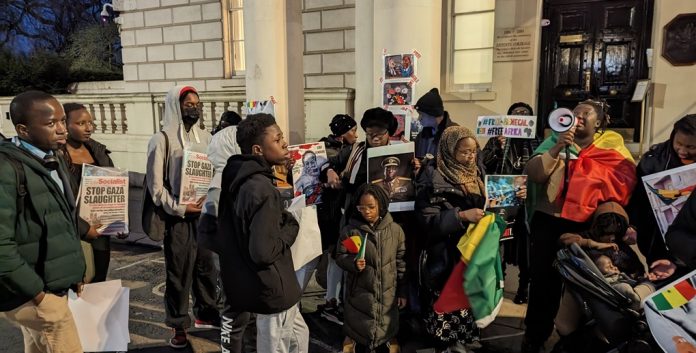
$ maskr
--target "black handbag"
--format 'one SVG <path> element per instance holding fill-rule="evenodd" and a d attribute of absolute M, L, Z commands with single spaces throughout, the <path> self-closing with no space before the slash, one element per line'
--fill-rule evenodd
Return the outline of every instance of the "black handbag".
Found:
<path fill-rule="evenodd" d="M 147 176 L 144 180 L 143 185 L 144 193 L 142 203 L 142 228 L 146 235 L 152 240 L 158 242 L 163 240 L 166 232 L 166 221 L 169 216 L 168 215 L 161 206 L 156 206 L 148 187 Z M 165 143 L 164 184 L 165 189 L 171 192 L 171 188 L 168 173 L 169 151 L 169 140 L 167 135 L 164 131 L 160 131 L 164 136 Z"/>

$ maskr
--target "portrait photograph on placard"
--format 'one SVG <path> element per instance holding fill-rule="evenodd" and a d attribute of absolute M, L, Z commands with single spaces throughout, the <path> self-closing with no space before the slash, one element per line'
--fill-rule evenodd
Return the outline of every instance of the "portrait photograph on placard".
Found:
<path fill-rule="evenodd" d="M 394 212 L 412 210 L 414 209 L 415 194 L 415 187 L 412 179 L 413 171 L 412 161 L 414 157 L 414 143 L 403 143 L 399 144 L 377 147 L 368 149 L 368 182 L 378 185 L 384 188 L 390 198 L 389 212 Z"/>

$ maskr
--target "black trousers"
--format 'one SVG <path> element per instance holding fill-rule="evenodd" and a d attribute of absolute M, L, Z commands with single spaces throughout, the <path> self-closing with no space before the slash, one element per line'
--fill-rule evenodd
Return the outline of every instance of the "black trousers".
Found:
<path fill-rule="evenodd" d="M 540 212 L 535 212 L 531 222 L 530 281 L 529 301 L 525 321 L 526 329 L 525 336 L 529 342 L 540 345 L 544 343 L 551 334 L 554 326 L 554 320 L 559 307 L 562 289 L 562 282 L 560 276 L 553 266 L 557 252 L 560 248 L 558 240 L 563 233 L 575 233 L 585 230 L 590 226 L 585 223 L 579 223 L 559 218 Z"/>
<path fill-rule="evenodd" d="M 110 238 L 107 236 L 103 236 L 96 239 L 88 241 L 92 247 L 95 269 L 95 273 L 94 277 L 91 282 L 92 283 L 102 282 L 106 280 L 108 272 L 110 260 Z"/>
<path fill-rule="evenodd" d="M 191 321 L 188 313 L 189 305 L 189 292 L 193 299 L 193 314 L 199 320 L 219 322 L 219 313 L 216 306 L 216 289 L 217 273 L 210 250 L 196 246 L 198 217 L 180 218 L 170 217 L 167 221 L 167 229 L 164 241 L 164 249 L 166 273 L 165 303 L 166 315 L 165 324 L 170 327 L 180 329 L 191 327 Z"/>
<path fill-rule="evenodd" d="M 224 290 L 221 290 L 221 294 L 223 303 L 223 309 L 221 313 L 221 338 L 220 340 L 222 353 L 254 353 L 257 351 L 256 346 L 256 335 L 257 331 L 255 323 L 255 314 L 247 312 L 236 312 L 231 309 L 227 301 L 227 297 Z"/>

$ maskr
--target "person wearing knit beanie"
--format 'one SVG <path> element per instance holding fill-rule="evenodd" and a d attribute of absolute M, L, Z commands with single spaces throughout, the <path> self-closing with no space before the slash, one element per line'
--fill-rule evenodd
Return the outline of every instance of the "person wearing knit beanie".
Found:
<path fill-rule="evenodd" d="M 358 138 L 357 129 L 357 123 L 351 116 L 344 114 L 336 114 L 333 118 L 329 126 L 331 130 L 333 139 L 334 139 L 344 144 L 352 145 L 356 142 Z"/>
<path fill-rule="evenodd" d="M 433 88 L 419 98 L 414 107 L 419 114 L 418 120 L 422 128 L 415 139 L 415 152 L 417 158 L 422 159 L 426 157 L 433 157 L 437 155 L 437 147 L 443 131 L 448 127 L 458 125 L 450 120 L 449 115 L 444 109 L 443 101 L 437 88 Z"/>

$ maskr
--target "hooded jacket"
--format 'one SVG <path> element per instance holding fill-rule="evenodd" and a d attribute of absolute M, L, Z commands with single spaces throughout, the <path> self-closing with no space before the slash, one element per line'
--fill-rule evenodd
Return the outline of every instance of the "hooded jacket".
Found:
<path fill-rule="evenodd" d="M 637 183 L 628 205 L 627 210 L 630 220 L 635 227 L 638 233 L 637 242 L 641 253 L 646 257 L 648 264 L 660 259 L 673 259 L 664 242 L 663 237 L 660 231 L 643 183 Z M 669 140 L 652 146 L 648 152 L 642 157 L 637 167 L 637 179 L 640 180 L 644 176 L 679 167 L 684 165 L 674 151 L 672 144 L 672 137 Z"/>
<path fill-rule="evenodd" d="M 441 122 L 438 126 L 436 131 L 433 133 L 432 129 L 424 129 L 420 132 L 418 134 L 415 139 L 415 154 L 417 158 L 422 159 L 428 154 L 435 156 L 437 155 L 437 151 L 440 139 L 445 129 L 452 126 L 457 126 L 459 125 L 451 120 L 447 111 L 445 111 Z"/>
<path fill-rule="evenodd" d="M 214 252 L 218 253 L 220 246 L 213 241 L 217 230 L 217 218 L 221 189 L 222 174 L 229 158 L 233 155 L 241 154 L 241 150 L 236 140 L 237 126 L 230 126 L 221 130 L 213 136 L 211 141 L 207 149 L 207 155 L 214 168 L 214 175 L 211 181 L 198 224 L 198 243 Z"/>
<path fill-rule="evenodd" d="M 85 269 L 85 263 L 77 232 L 74 199 L 62 191 L 51 176 L 49 171 L 38 160 L 10 141 L 1 141 L 0 146 L 0 218 L 0 297 L 0 311 L 12 310 L 35 297 L 41 291 L 61 293 L 83 280 Z M 18 197 L 17 175 L 8 158 L 16 160 L 23 165 L 26 181 L 23 211 L 17 211 Z M 67 177 L 67 169 L 63 160 L 60 160 L 61 173 Z"/>
<path fill-rule="evenodd" d="M 163 172 L 165 160 L 165 139 L 163 133 L 157 133 L 153 135 L 148 144 L 146 180 L 155 205 L 162 206 L 167 214 L 183 218 L 186 210 L 186 205 L 179 204 L 179 196 L 184 149 L 189 149 L 194 152 L 206 153 L 206 149 L 212 138 L 210 133 L 201 129 L 198 124 L 194 124 L 187 133 L 183 123 L 179 100 L 180 94 L 193 88 L 186 86 L 175 86 L 168 92 L 166 96 L 162 131 L 166 133 L 169 141 L 169 155 L 168 174 L 171 190 L 167 190 L 164 185 L 165 176 Z"/>
<path fill-rule="evenodd" d="M 232 311 L 271 314 L 286 310 L 299 302 L 301 295 L 300 287 L 296 277 L 290 248 L 295 241 L 299 230 L 299 224 L 290 213 L 284 210 L 279 191 L 275 187 L 273 183 L 274 177 L 270 166 L 263 158 L 247 155 L 235 155 L 230 158 L 223 172 L 222 177 L 218 227 L 215 240 L 220 246 L 220 274 L 227 299 Z"/>
<path fill-rule="evenodd" d="M 346 273 L 344 323 L 344 332 L 360 344 L 373 348 L 387 342 L 397 334 L 399 326 L 399 311 L 396 298 L 407 297 L 406 290 L 405 236 L 400 226 L 393 221 L 391 214 L 386 213 L 374 228 L 358 218 L 352 218 L 347 226 L 342 229 L 337 251 L 336 262 Z M 349 252 L 341 242 L 357 233 L 366 234 L 367 243 L 365 249 L 366 268 L 359 273 L 355 265 L 355 254 Z"/>

